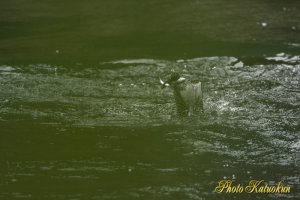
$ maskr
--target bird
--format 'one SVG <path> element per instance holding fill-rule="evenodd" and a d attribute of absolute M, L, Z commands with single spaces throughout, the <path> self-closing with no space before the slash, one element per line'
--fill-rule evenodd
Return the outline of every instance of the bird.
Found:
<path fill-rule="evenodd" d="M 203 111 L 203 98 L 201 82 L 193 83 L 185 78 L 180 76 L 179 73 L 172 73 L 169 79 L 165 82 L 160 79 L 160 83 L 163 89 L 164 88 L 169 87 L 173 89 L 176 107 L 177 107 L 177 112 L 179 116 L 192 116 Z"/>

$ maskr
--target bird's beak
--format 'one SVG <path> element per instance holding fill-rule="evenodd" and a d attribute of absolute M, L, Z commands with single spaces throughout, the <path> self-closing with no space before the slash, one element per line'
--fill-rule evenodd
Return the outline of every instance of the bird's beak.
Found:
<path fill-rule="evenodd" d="M 163 82 L 160 78 L 160 84 L 163 85 L 164 85 L 164 80 Z"/>
<path fill-rule="evenodd" d="M 162 89 L 166 87 L 167 87 L 171 86 L 169 84 L 165 82 L 160 79 L 160 82 Z"/>

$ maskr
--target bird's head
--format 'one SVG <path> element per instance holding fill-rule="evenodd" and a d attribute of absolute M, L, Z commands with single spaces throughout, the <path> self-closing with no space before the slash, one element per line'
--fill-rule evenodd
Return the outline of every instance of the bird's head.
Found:
<path fill-rule="evenodd" d="M 173 86 L 173 87 L 179 84 L 184 82 L 187 79 L 183 77 L 182 77 L 177 73 L 172 73 L 168 80 L 164 82 L 161 78 L 160 81 L 160 83 L 162 87 L 163 88 Z"/>

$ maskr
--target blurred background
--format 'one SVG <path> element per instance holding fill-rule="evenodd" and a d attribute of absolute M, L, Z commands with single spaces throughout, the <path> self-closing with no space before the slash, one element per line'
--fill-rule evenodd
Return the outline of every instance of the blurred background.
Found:
<path fill-rule="evenodd" d="M 187 58 L 203 56 L 261 56 L 267 54 L 282 52 L 299 52 L 300 28 L 300 3 L 296 0 L 256 0 L 248 1 L 230 0 L 225 2 L 221 0 L 163 0 L 159 1 L 155 0 L 142 1 L 134 0 L 91 0 L 87 2 L 66 0 L 62 1 L 11 0 L 9 1 L 0 1 L 0 62 L 62 62 L 86 61 L 95 62 L 102 60 L 107 60 L 125 58 Z"/>

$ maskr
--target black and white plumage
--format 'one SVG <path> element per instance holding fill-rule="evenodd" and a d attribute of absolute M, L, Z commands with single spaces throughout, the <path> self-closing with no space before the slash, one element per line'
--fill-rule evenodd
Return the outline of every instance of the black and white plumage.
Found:
<path fill-rule="evenodd" d="M 177 107 L 177 111 L 180 116 L 190 116 L 194 115 L 203 111 L 203 97 L 201 83 L 202 82 L 192 83 L 185 78 L 180 76 L 178 73 L 173 73 L 169 79 L 165 82 L 161 80 L 160 81 L 162 87 L 170 87 L 172 88 L 174 92 L 175 102 Z"/>

